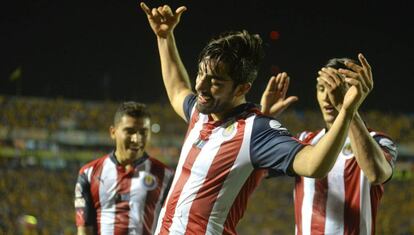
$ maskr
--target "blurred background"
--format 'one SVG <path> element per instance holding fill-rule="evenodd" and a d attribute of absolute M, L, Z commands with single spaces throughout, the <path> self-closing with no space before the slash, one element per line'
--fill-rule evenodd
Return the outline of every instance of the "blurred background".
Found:
<path fill-rule="evenodd" d="M 74 215 L 72 196 L 77 173 L 81 165 L 110 151 L 113 145 L 109 138 L 108 129 L 118 104 L 128 99 L 147 103 L 153 114 L 152 132 L 153 138 L 148 153 L 175 167 L 187 125 L 170 109 L 162 82 L 155 37 L 136 1 L 94 0 L 83 1 L 17 0 L 2 3 L 0 10 L 0 234 L 75 234 Z M 198 53 L 211 37 L 228 30 L 247 30 L 261 35 L 265 44 L 266 56 L 257 80 L 248 96 L 249 100 L 258 102 L 269 77 L 285 70 L 291 77 L 290 95 L 298 95 L 300 100 L 280 116 L 280 121 L 295 134 L 302 130 L 317 130 L 323 127 L 315 97 L 315 81 L 317 72 L 328 59 L 334 57 L 356 57 L 359 52 L 363 52 L 373 69 L 375 87 L 361 108 L 361 114 L 369 127 L 387 133 L 398 144 L 399 156 L 393 179 L 386 184 L 377 219 L 377 234 L 414 234 L 414 129 L 413 94 L 411 86 L 414 48 L 413 43 L 414 26 L 408 1 L 383 2 L 362 0 L 305 2 L 297 1 L 217 1 L 146 1 L 150 7 L 167 3 L 174 8 L 184 5 L 188 8 L 175 32 L 182 58 L 192 79 L 196 76 Z M 292 191 L 294 179 L 286 176 L 271 180 L 265 180 L 254 194 L 247 211 L 239 226 L 239 234 L 293 234 L 294 226 Z"/>

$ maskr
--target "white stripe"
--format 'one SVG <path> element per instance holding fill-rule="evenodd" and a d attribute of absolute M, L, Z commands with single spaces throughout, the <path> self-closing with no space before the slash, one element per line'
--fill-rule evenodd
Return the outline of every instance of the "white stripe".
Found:
<path fill-rule="evenodd" d="M 311 178 L 308 178 L 304 177 L 303 180 L 303 199 L 301 211 L 302 217 L 302 234 L 305 235 L 310 235 L 311 233 L 311 224 L 312 214 L 313 206 L 312 208 L 315 189 L 315 179 Z"/>
<path fill-rule="evenodd" d="M 116 167 L 109 157 L 104 160 L 101 175 L 99 181 L 99 195 L 101 207 L 101 234 L 113 234 L 114 230 L 115 211 L 116 209 L 115 204 L 116 184 L 117 176 L 117 172 Z"/>
<path fill-rule="evenodd" d="M 91 176 L 94 168 L 93 167 L 93 166 L 88 168 L 84 171 L 87 176 L 87 179 L 90 184 L 91 180 Z"/>
<path fill-rule="evenodd" d="M 139 171 L 134 173 L 134 177 L 131 178 L 131 186 L 130 191 L 129 208 L 130 206 L 129 215 L 129 225 L 128 223 L 129 233 L 127 234 L 142 234 L 143 230 L 144 216 L 145 204 L 148 191 L 142 184 L 143 179 L 145 176 L 144 171 Z M 150 162 L 147 158 L 146 162 Z"/>
<path fill-rule="evenodd" d="M 364 175 L 362 170 L 360 170 L 360 235 L 371 235 L 372 218 L 371 213 L 372 207 L 371 202 L 371 198 L 370 190 L 371 186 L 366 176 Z"/>
<path fill-rule="evenodd" d="M 233 205 L 235 199 L 248 178 L 251 174 L 254 169 L 251 162 L 250 153 L 250 139 L 253 125 L 255 117 L 255 115 L 248 118 L 245 125 L 243 141 L 241 145 L 240 150 L 236 159 L 219 193 L 216 201 L 212 209 L 209 219 L 206 231 L 206 234 L 221 234 L 224 228 L 224 224 L 227 218 L 229 211 Z"/>
<path fill-rule="evenodd" d="M 208 173 L 212 163 L 216 156 L 216 155 L 220 148 L 220 145 L 226 140 L 221 137 L 223 129 L 224 128 L 221 127 L 213 129 L 208 141 L 205 144 L 198 155 L 191 169 L 191 173 L 184 187 L 178 200 L 176 208 L 175 213 L 170 230 L 171 233 L 184 233 L 188 222 L 189 214 L 191 209 L 192 203 L 196 197 L 199 190 L 202 186 Z"/>
<path fill-rule="evenodd" d="M 331 170 L 328 175 L 328 189 L 327 196 L 326 209 L 325 234 L 344 234 L 344 212 L 345 190 L 344 175 L 345 165 L 346 159 L 340 154 L 334 166 Z"/>
<path fill-rule="evenodd" d="M 175 175 L 170 189 L 167 196 L 166 201 L 167 202 L 169 202 L 169 199 L 178 180 L 180 175 L 181 175 L 182 167 L 194 143 L 198 137 L 201 130 L 204 122 L 208 121 L 208 116 L 200 114 L 199 115 L 199 119 L 195 124 L 192 130 L 191 129 L 183 145 L 180 156 L 179 161 L 177 165 Z M 157 224 L 157 228 L 155 234 L 159 234 L 160 230 L 162 226 L 162 221 L 165 214 L 166 207 L 167 205 L 161 209 Z"/>
<path fill-rule="evenodd" d="M 160 209 L 162 205 L 162 202 L 163 196 L 170 180 L 173 176 L 173 172 L 172 171 L 168 169 L 164 169 L 164 176 L 160 193 L 155 209 L 153 223 L 151 231 L 153 234 L 156 228 L 157 224 L 157 223 L 160 213 L 161 210 Z"/>

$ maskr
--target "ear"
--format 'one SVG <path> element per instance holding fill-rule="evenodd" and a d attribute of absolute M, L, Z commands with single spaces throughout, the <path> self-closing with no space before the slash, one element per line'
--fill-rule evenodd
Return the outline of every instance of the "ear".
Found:
<path fill-rule="evenodd" d="M 115 137 L 116 127 L 111 125 L 109 128 L 109 132 L 111 139 L 115 140 Z"/>
<path fill-rule="evenodd" d="M 244 84 L 240 84 L 236 87 L 236 91 L 235 95 L 238 96 L 243 96 L 247 94 L 251 88 L 252 84 L 253 83 L 242 83 Z"/>

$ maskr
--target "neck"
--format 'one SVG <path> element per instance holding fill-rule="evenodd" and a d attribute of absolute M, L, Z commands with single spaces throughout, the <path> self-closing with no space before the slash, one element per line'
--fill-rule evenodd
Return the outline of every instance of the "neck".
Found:
<path fill-rule="evenodd" d="M 115 155 L 116 159 L 118 163 L 126 168 L 130 167 L 133 162 L 138 159 L 142 157 L 143 155 L 144 154 L 138 155 L 132 159 L 124 156 L 120 153 L 117 151 L 116 150 Z"/>
<path fill-rule="evenodd" d="M 234 109 L 235 108 L 240 105 L 246 103 L 245 97 L 234 103 L 234 105 L 232 107 L 223 112 L 217 113 L 212 113 L 211 116 L 212 117 L 214 121 L 219 121 L 224 119 L 228 117 L 229 113 L 231 113 Z"/>

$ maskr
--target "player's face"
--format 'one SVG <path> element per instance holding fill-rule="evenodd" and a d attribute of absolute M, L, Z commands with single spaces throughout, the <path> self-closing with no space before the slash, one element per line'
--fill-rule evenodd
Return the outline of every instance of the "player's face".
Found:
<path fill-rule="evenodd" d="M 324 121 L 325 121 L 327 127 L 329 128 L 333 123 L 335 119 L 338 114 L 338 112 L 334 107 L 331 102 L 328 95 L 328 90 L 326 86 L 323 82 L 318 81 L 316 86 L 316 90 L 318 103 L 322 113 Z"/>
<path fill-rule="evenodd" d="M 116 157 L 127 161 L 132 161 L 142 156 L 144 152 L 146 145 L 149 141 L 150 135 L 150 119 L 145 117 L 139 118 L 135 118 L 127 115 L 123 115 L 119 123 L 115 127 L 111 127 L 111 137 L 115 140 L 116 144 Z"/>
<path fill-rule="evenodd" d="M 222 64 L 217 65 L 222 68 L 220 68 L 213 71 L 209 65 L 207 61 L 205 61 L 200 63 L 195 88 L 197 95 L 197 104 L 196 106 L 199 111 L 204 114 L 219 114 L 224 113 L 228 111 L 232 108 L 236 106 L 236 88 L 234 87 L 234 83 L 230 76 L 227 74 L 226 70 Z"/>

